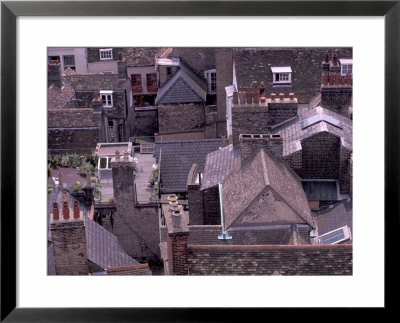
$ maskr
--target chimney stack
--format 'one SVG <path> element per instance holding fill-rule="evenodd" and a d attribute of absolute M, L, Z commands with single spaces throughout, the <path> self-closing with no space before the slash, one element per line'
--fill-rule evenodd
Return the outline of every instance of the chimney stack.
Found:
<path fill-rule="evenodd" d="M 280 161 L 282 161 L 283 157 L 283 140 L 282 136 L 277 134 L 273 135 L 267 134 L 242 134 L 239 136 L 240 154 L 241 162 L 243 163 L 253 158 L 257 154 L 260 149 L 267 151 Z"/>

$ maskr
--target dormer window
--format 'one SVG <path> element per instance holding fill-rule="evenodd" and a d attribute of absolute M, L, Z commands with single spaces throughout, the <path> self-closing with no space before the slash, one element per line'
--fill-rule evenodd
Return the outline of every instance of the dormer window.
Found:
<path fill-rule="evenodd" d="M 100 91 L 101 98 L 103 103 L 103 107 L 110 108 L 114 107 L 113 106 L 113 101 L 112 97 L 113 91 L 111 90 L 102 90 L 104 91 Z"/>
<path fill-rule="evenodd" d="M 99 49 L 100 59 L 101 60 L 112 60 L 113 58 L 113 53 L 112 48 L 107 48 L 109 49 Z"/>
<path fill-rule="evenodd" d="M 273 77 L 273 84 L 290 84 L 291 82 L 291 77 L 292 71 L 290 66 L 288 67 L 271 67 L 271 69 Z"/>
<path fill-rule="evenodd" d="M 208 94 L 216 94 L 216 71 L 214 68 L 213 70 L 209 70 L 205 72 L 205 77 L 207 81 L 208 87 Z"/>
<path fill-rule="evenodd" d="M 352 75 L 352 70 L 353 60 L 351 59 L 339 59 L 340 64 L 341 68 L 341 75 L 344 76 L 348 73 L 351 73 Z"/>

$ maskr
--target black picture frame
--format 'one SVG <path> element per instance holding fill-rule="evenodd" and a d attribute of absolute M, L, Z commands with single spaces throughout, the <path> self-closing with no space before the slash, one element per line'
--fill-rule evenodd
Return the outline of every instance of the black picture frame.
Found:
<path fill-rule="evenodd" d="M 161 308 L 70 308 L 16 308 L 16 159 L 16 128 L 16 20 L 18 16 L 266 16 L 384 16 L 385 22 L 385 203 L 385 310 L 395 309 L 395 296 L 390 296 L 390 289 L 399 285 L 398 275 L 395 271 L 398 252 L 396 238 L 399 232 L 399 183 L 400 179 L 399 162 L 400 149 L 399 145 L 400 129 L 398 125 L 400 111 L 400 1 L 264 1 L 112 1 L 98 2 L 93 7 L 93 2 L 23 1 L 2 1 L 1 6 L 1 321 L 8 322 L 85 322 L 89 321 L 104 322 L 147 322 L 236 321 L 239 317 L 237 312 L 244 309 L 218 308 L 211 309 Z M 251 309 L 253 318 L 262 313 L 256 313 L 261 309 Z"/>

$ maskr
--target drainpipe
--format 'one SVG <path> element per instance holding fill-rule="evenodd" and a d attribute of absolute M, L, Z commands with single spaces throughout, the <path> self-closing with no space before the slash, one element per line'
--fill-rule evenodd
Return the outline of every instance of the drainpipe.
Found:
<path fill-rule="evenodd" d="M 229 233 L 225 231 L 224 222 L 223 207 L 222 188 L 222 183 L 220 183 L 218 184 L 219 188 L 220 208 L 221 218 L 221 222 L 222 230 L 221 235 L 218 235 L 218 239 L 221 240 L 227 240 L 232 239 L 232 236 L 229 236 Z"/>

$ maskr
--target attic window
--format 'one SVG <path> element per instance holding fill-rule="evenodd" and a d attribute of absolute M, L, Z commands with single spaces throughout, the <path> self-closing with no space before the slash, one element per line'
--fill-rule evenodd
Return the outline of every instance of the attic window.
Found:
<path fill-rule="evenodd" d="M 291 77 L 292 71 L 290 66 L 286 67 L 271 67 L 271 69 L 273 77 L 273 84 L 290 84 L 291 82 Z"/>
<path fill-rule="evenodd" d="M 103 107 L 109 107 L 109 108 L 113 107 L 113 101 L 112 97 L 113 91 L 106 91 L 102 90 L 104 91 L 100 91 L 101 98 L 103 103 Z"/>
<path fill-rule="evenodd" d="M 213 70 L 209 70 L 205 72 L 205 77 L 207 81 L 208 87 L 208 93 L 211 94 L 216 94 L 216 71 L 214 68 Z"/>
<path fill-rule="evenodd" d="M 111 60 L 113 59 L 113 55 L 112 48 L 108 48 L 110 49 L 99 49 L 100 59 L 101 60 Z"/>
<path fill-rule="evenodd" d="M 324 234 L 318 237 L 318 240 L 320 244 L 337 244 L 348 240 L 351 239 L 351 232 L 349 227 L 347 226 L 343 226 L 345 227 L 342 227 Z"/>
<path fill-rule="evenodd" d="M 341 59 L 339 60 L 341 67 L 341 75 L 344 76 L 348 73 L 351 73 L 352 75 L 352 66 L 353 64 L 352 59 Z"/>

